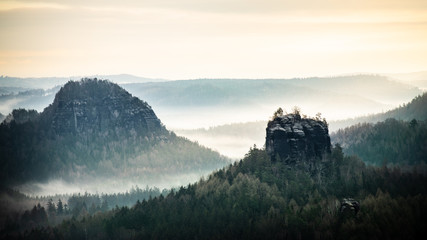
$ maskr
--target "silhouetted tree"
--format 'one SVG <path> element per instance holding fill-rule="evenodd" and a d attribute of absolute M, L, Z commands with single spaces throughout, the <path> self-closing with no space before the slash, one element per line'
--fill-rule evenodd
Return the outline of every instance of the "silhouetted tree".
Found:
<path fill-rule="evenodd" d="M 61 199 L 59 199 L 57 205 L 57 214 L 60 215 L 64 214 L 64 207 L 62 202 Z"/>

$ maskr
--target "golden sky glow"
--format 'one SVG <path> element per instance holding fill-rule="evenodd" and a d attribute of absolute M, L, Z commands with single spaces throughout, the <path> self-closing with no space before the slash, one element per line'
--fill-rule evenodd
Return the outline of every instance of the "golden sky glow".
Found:
<path fill-rule="evenodd" d="M 245 77 L 251 78 L 320 76 L 359 72 L 406 72 L 426 70 L 427 57 L 427 1 L 423 0 L 360 0 L 356 1 L 334 0 L 310 0 L 290 1 L 268 0 L 138 0 L 111 1 L 87 0 L 5 1 L 0 0 L 0 75 L 19 76 L 65 76 L 126 73 L 149 77 L 174 79 L 228 77 L 234 78 Z"/>

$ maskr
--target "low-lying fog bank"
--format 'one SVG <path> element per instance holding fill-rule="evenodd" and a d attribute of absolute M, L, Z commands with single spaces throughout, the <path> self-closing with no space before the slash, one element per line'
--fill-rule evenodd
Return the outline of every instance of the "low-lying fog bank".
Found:
<path fill-rule="evenodd" d="M 45 183 L 35 182 L 23 184 L 15 187 L 16 190 L 27 195 L 35 197 L 38 196 L 52 196 L 56 195 L 86 193 L 97 194 L 107 194 L 122 193 L 128 191 L 134 187 L 137 186 L 145 188 L 146 186 L 154 188 L 165 189 L 177 188 L 183 186 L 196 182 L 203 176 L 207 176 L 210 172 L 208 172 L 201 174 L 184 174 L 176 176 L 165 176 L 160 179 L 143 181 L 136 181 L 116 179 L 111 178 L 109 179 L 104 178 L 100 179 L 81 180 L 77 180 L 74 182 L 70 182 L 60 179 L 51 180 Z"/>

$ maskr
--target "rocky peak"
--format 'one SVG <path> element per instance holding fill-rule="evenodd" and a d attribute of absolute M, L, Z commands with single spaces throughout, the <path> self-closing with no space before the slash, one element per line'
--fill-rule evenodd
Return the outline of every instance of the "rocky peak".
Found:
<path fill-rule="evenodd" d="M 283 162 L 290 163 L 306 160 L 312 160 L 321 159 L 324 154 L 331 152 L 331 144 L 327 124 L 324 122 L 319 120 L 307 118 L 303 118 L 298 114 L 289 114 L 285 115 L 277 116 L 271 121 L 269 121 L 266 131 L 266 149 L 269 155 L 274 159 L 278 156 Z"/>
<path fill-rule="evenodd" d="M 76 133 L 81 132 L 88 133 L 93 132 L 104 133 L 111 130 L 122 129 L 126 129 L 129 133 L 146 135 L 164 129 L 151 107 L 145 102 L 138 99 L 116 84 L 110 82 L 105 80 L 100 80 L 96 79 L 83 79 L 80 81 L 70 81 L 62 87 L 55 97 L 54 101 L 42 114 L 45 123 L 58 134 L 65 133 Z"/>

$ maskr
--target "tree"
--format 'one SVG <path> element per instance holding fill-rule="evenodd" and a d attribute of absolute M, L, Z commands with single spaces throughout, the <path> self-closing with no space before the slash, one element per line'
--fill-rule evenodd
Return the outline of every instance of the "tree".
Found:
<path fill-rule="evenodd" d="M 301 111 L 301 108 L 297 106 L 294 106 L 292 112 L 293 110 L 293 114 L 298 115 L 300 115 Z"/>
<path fill-rule="evenodd" d="M 56 208 L 54 203 L 52 199 L 52 198 L 48 200 L 47 207 L 48 214 L 50 218 L 53 218 L 55 216 L 56 212 Z"/>
<path fill-rule="evenodd" d="M 315 116 L 315 120 L 320 121 L 322 120 L 322 115 L 319 111 Z"/>
<path fill-rule="evenodd" d="M 275 112 L 272 118 L 273 121 L 276 117 L 278 117 L 283 116 L 283 112 L 284 112 L 282 108 L 280 106 Z"/>
<path fill-rule="evenodd" d="M 412 119 L 409 124 L 411 129 L 413 129 L 417 127 L 418 123 L 416 119 Z"/>
<path fill-rule="evenodd" d="M 59 199 L 57 205 L 57 213 L 58 215 L 62 215 L 64 213 L 64 209 L 63 204 L 61 200 L 62 199 Z"/>
<path fill-rule="evenodd" d="M 104 212 L 109 210 L 109 208 L 108 201 L 105 199 L 104 199 L 101 204 L 101 211 L 103 211 Z"/>

